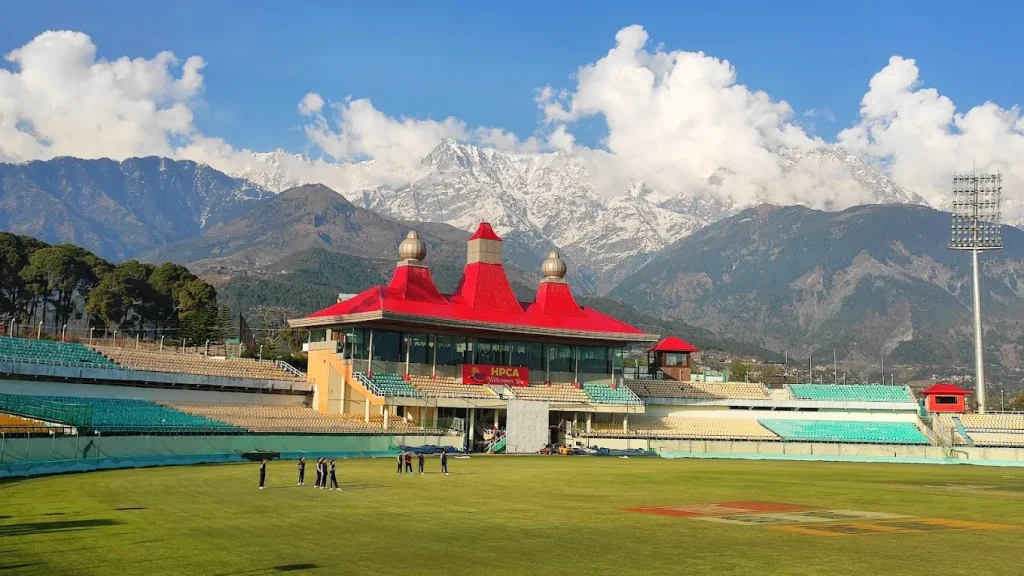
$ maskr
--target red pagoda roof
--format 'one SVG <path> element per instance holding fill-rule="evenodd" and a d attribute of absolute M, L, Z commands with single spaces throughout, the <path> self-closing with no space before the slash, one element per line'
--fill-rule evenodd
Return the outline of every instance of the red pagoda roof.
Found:
<path fill-rule="evenodd" d="M 923 390 L 921 394 L 930 395 L 964 395 L 971 394 L 974 392 L 962 388 L 951 383 L 945 382 L 941 382 L 935 384 L 928 388 Z"/>
<path fill-rule="evenodd" d="M 474 234 L 468 240 L 483 239 L 492 240 L 501 242 L 502 240 L 494 231 L 490 223 L 486 222 L 481 222 Z"/>
<path fill-rule="evenodd" d="M 493 331 L 627 341 L 651 342 L 653 338 L 637 328 L 589 308 L 579 306 L 566 283 L 559 281 L 541 281 L 535 302 L 519 302 L 511 289 L 502 263 L 473 262 L 467 264 L 457 288 L 452 295 L 440 294 L 427 267 L 414 263 L 399 263 L 388 286 L 375 286 L 353 297 L 316 312 L 305 318 L 289 322 L 294 327 L 328 326 L 332 324 L 384 320 Z M 482 223 L 471 238 L 499 239 L 488 223 Z M 687 344 L 688 350 L 697 350 Z"/>
<path fill-rule="evenodd" d="M 681 353 L 690 353 L 699 352 L 698 348 L 674 336 L 669 336 L 664 338 L 648 350 L 648 352 Z"/>

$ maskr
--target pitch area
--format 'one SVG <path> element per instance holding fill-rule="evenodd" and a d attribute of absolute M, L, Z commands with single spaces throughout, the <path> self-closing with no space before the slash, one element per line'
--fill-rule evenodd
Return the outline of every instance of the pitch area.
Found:
<path fill-rule="evenodd" d="M 1021 542 L 1024 531 L 1024 472 L 1014 469 L 955 466 L 558 457 L 476 457 L 450 461 L 451 476 L 439 476 L 437 458 L 427 459 L 427 475 L 397 476 L 393 459 L 339 461 L 340 492 L 313 489 L 313 465 L 307 467 L 307 486 L 296 487 L 295 462 L 270 462 L 267 490 L 257 490 L 258 464 L 158 468 L 90 473 L 0 483 L 0 574 L 244 575 L 293 574 L 790 574 L 1021 574 Z"/>

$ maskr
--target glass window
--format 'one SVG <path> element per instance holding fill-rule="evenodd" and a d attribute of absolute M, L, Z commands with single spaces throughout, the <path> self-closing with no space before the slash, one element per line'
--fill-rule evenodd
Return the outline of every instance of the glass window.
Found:
<path fill-rule="evenodd" d="M 508 360 L 507 345 L 504 341 L 481 339 L 475 340 L 476 364 L 508 365 Z"/>
<path fill-rule="evenodd" d="M 957 396 L 935 396 L 935 403 L 938 404 L 953 405 L 957 404 Z"/>
<path fill-rule="evenodd" d="M 548 346 L 549 372 L 574 372 L 574 351 L 572 345 L 552 344 Z"/>
<path fill-rule="evenodd" d="M 442 335 L 437 335 L 436 340 L 437 354 L 436 361 L 438 366 L 455 366 L 464 363 L 467 347 L 465 338 L 461 337 Z"/>
<path fill-rule="evenodd" d="M 404 334 L 403 343 L 403 355 L 402 360 L 404 360 L 404 347 L 408 347 L 409 357 L 409 362 L 417 364 L 427 364 L 432 362 L 432 357 L 427 353 L 431 351 L 428 347 L 427 334 Z"/>
<path fill-rule="evenodd" d="M 373 360 L 396 362 L 404 362 L 405 359 L 402 353 L 401 336 L 399 332 L 381 331 L 375 330 L 373 333 L 373 344 L 372 348 Z"/>
<path fill-rule="evenodd" d="M 537 373 L 541 374 L 545 368 L 544 357 L 544 349 L 542 343 L 522 342 L 509 342 L 509 348 L 510 354 L 509 365 L 514 366 L 524 366 Z"/>
<path fill-rule="evenodd" d="M 580 346 L 578 351 L 579 357 L 579 366 L 578 371 L 582 373 L 607 374 L 611 373 L 611 366 L 609 360 L 609 348 L 605 347 Z"/>

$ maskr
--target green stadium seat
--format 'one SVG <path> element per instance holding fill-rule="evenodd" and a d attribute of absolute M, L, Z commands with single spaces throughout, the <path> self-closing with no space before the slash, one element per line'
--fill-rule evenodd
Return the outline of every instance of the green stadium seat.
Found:
<path fill-rule="evenodd" d="M 364 373 L 360 372 L 356 372 L 355 377 L 365 384 L 369 384 L 369 389 L 376 394 L 380 396 L 401 397 L 423 397 L 423 394 L 414 388 L 399 375 L 394 373 L 379 372 L 375 372 L 369 377 Z"/>
<path fill-rule="evenodd" d="M 102 355 L 81 344 L 70 342 L 60 342 L 9 337 L 0 337 L 0 361 L 23 362 L 65 366 L 84 367 L 116 368 L 120 366 Z"/>
<path fill-rule="evenodd" d="M 866 402 L 895 402 L 899 403 L 914 402 L 914 397 L 907 386 L 869 385 L 804 384 L 791 384 L 787 385 L 795 399 L 823 401 Z"/>
<path fill-rule="evenodd" d="M 787 441 L 845 443 L 908 444 L 929 444 L 928 440 L 913 423 L 890 421 L 815 420 L 803 419 L 759 419 L 759 423 Z"/>
<path fill-rule="evenodd" d="M 583 390 L 594 403 L 613 404 L 640 405 L 643 403 L 627 386 L 620 386 L 614 389 L 609 386 L 596 384 L 583 384 Z"/>
<path fill-rule="evenodd" d="M 62 396 L 33 396 L 24 398 L 58 405 L 73 406 L 86 406 L 91 408 L 91 424 L 88 429 L 108 433 L 175 433 L 190 434 L 215 433 L 238 433 L 246 430 L 227 423 L 208 418 L 187 413 L 143 400 Z"/>

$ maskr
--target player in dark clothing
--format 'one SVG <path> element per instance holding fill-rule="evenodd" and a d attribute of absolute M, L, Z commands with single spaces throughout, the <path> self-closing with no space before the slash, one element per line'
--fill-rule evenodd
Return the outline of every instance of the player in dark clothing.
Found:
<path fill-rule="evenodd" d="M 304 457 L 300 457 L 300 458 L 297 464 L 298 474 L 298 486 L 304 486 L 304 479 L 305 467 L 306 463 Z"/>
<path fill-rule="evenodd" d="M 441 473 L 445 475 L 449 475 L 448 471 L 447 462 L 447 454 L 445 450 L 442 450 L 441 457 Z"/>
<path fill-rule="evenodd" d="M 417 454 L 418 464 L 418 473 L 422 475 L 424 472 L 424 462 L 425 458 L 423 453 L 421 452 Z"/>
<path fill-rule="evenodd" d="M 404 457 L 405 465 L 405 473 L 413 473 L 412 464 L 412 456 L 410 452 L 406 452 Z"/>
<path fill-rule="evenodd" d="M 402 474 L 403 462 L 404 456 L 404 452 L 400 452 L 397 457 L 397 472 L 398 474 Z"/>
<path fill-rule="evenodd" d="M 259 489 L 262 490 L 265 488 L 266 472 L 267 459 L 262 459 L 260 467 L 259 478 Z"/>
<path fill-rule="evenodd" d="M 327 462 L 326 458 L 321 458 L 319 463 L 320 469 L 320 484 L 318 487 L 321 489 L 326 489 L 328 480 L 327 473 Z"/>
<path fill-rule="evenodd" d="M 315 488 L 319 488 L 320 486 L 322 474 L 321 463 L 321 459 L 318 458 L 316 462 L 316 473 Z"/>
<path fill-rule="evenodd" d="M 330 490 L 339 489 L 337 480 L 336 475 L 336 461 L 331 459 L 330 466 Z"/>

